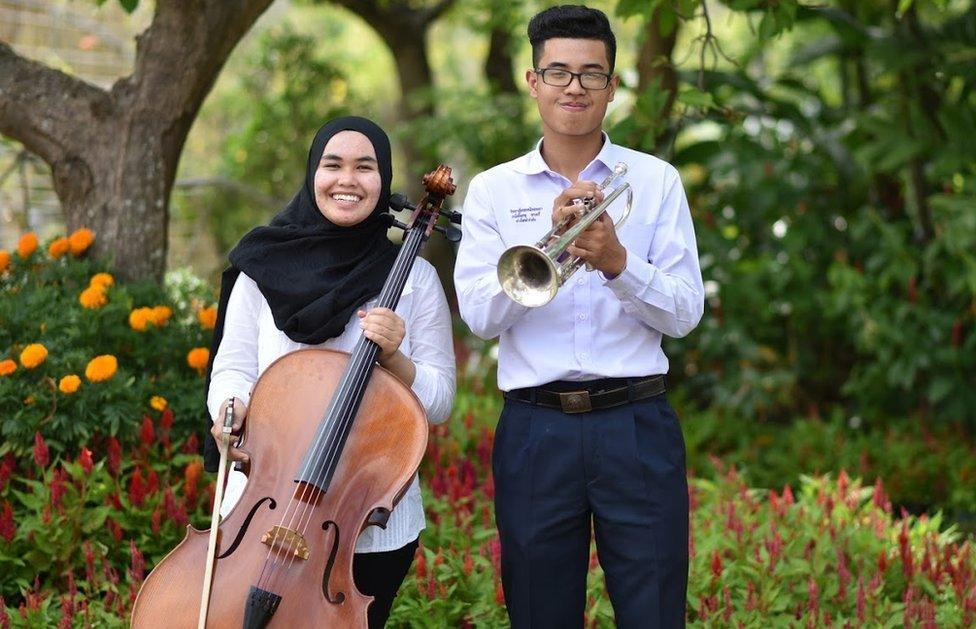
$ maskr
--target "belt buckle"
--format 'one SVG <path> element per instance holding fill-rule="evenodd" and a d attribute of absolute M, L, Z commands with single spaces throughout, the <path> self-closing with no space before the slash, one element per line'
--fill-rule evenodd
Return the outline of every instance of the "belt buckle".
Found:
<path fill-rule="evenodd" d="M 592 411 L 592 406 L 588 390 L 578 391 L 558 392 L 562 411 L 568 414 L 574 414 Z"/>

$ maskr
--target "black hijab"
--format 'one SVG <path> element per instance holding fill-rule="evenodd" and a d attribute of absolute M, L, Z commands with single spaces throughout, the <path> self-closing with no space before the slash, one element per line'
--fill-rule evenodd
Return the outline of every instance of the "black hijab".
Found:
<path fill-rule="evenodd" d="M 229 255 L 230 266 L 222 275 L 218 313 L 207 372 L 205 397 L 209 388 L 213 361 L 221 342 L 227 305 L 233 285 L 242 271 L 255 281 L 269 305 L 277 328 L 294 341 L 307 344 L 318 344 L 341 334 L 355 310 L 379 293 L 394 263 L 398 250 L 386 237 L 387 225 L 380 216 L 388 210 L 392 172 L 390 143 L 386 134 L 378 125 L 364 118 L 349 116 L 332 120 L 319 129 L 310 147 L 303 186 L 285 208 L 266 226 L 256 228 L 244 236 Z M 326 144 L 335 134 L 347 130 L 357 131 L 367 137 L 375 150 L 381 182 L 379 199 L 371 214 L 359 224 L 346 227 L 334 224 L 323 215 L 315 202 L 314 177 Z M 205 469 L 216 472 L 219 455 L 213 438 L 205 438 Z"/>

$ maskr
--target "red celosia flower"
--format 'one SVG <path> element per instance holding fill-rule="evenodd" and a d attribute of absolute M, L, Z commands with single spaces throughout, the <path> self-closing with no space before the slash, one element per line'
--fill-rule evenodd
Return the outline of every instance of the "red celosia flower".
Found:
<path fill-rule="evenodd" d="M 0 493 L 5 489 L 10 478 L 16 466 L 16 459 L 13 454 L 13 452 L 8 452 L 6 456 L 0 461 Z"/>
<path fill-rule="evenodd" d="M 155 441 L 155 432 L 153 423 L 151 419 L 148 415 L 145 415 L 143 419 L 140 434 L 140 441 L 147 446 L 151 446 Z"/>
<path fill-rule="evenodd" d="M 133 475 L 130 480 L 128 494 L 130 503 L 134 506 L 138 507 L 142 505 L 147 495 L 147 488 L 143 478 L 141 468 L 137 467 Z"/>
<path fill-rule="evenodd" d="M 856 612 L 857 618 L 860 624 L 864 624 L 866 617 L 866 594 L 863 576 L 863 574 L 858 576 L 858 583 L 856 605 Z"/>
<path fill-rule="evenodd" d="M 130 540 L 130 554 L 131 558 L 130 575 L 135 582 L 140 582 L 144 579 L 145 565 L 145 561 L 142 552 L 138 550 L 134 540 Z"/>
<path fill-rule="evenodd" d="M 417 553 L 416 573 L 418 580 L 425 580 L 427 575 L 426 557 L 423 546 L 418 546 Z"/>
<path fill-rule="evenodd" d="M 60 466 L 53 471 L 50 486 L 51 505 L 56 509 L 60 510 L 62 501 L 67 489 L 66 488 L 68 476 L 66 472 Z"/>
<path fill-rule="evenodd" d="M 160 529 L 162 512 L 157 508 L 153 513 L 151 517 L 151 531 L 154 533 L 158 533 Z"/>
<path fill-rule="evenodd" d="M 62 596 L 61 601 L 61 619 L 59 625 L 59 629 L 71 629 L 74 625 L 75 607 L 73 599 L 67 596 Z"/>
<path fill-rule="evenodd" d="M 86 581 L 90 584 L 94 584 L 94 552 L 90 541 L 86 540 L 83 544 L 83 551 L 85 556 L 86 570 Z"/>
<path fill-rule="evenodd" d="M 8 502 L 4 501 L 2 509 L 0 509 L 0 536 L 8 542 L 12 541 L 16 532 L 16 524 L 13 517 L 12 505 Z M 2 605 L 0 605 L 0 610 L 2 610 Z"/>
<path fill-rule="evenodd" d="M 34 439 L 34 460 L 38 467 L 45 468 L 49 461 L 49 449 L 43 438 L 39 432 L 36 432 Z"/>
<path fill-rule="evenodd" d="M 146 481 L 146 491 L 147 495 L 153 494 L 159 489 L 159 485 L 158 474 L 154 469 L 150 469 L 150 471 Z"/>
<path fill-rule="evenodd" d="M 192 433 L 187 439 L 182 449 L 183 453 L 188 454 L 197 454 L 199 447 L 199 441 L 196 433 Z"/>
<path fill-rule="evenodd" d="M 173 411 L 168 407 L 163 410 L 160 416 L 160 427 L 164 429 L 170 429 L 173 423 Z"/>
<path fill-rule="evenodd" d="M 78 463 L 86 474 L 91 474 L 94 464 L 91 451 L 86 447 L 82 446 L 78 459 Z"/>
<path fill-rule="evenodd" d="M 110 437 L 108 440 L 107 451 L 107 458 L 109 471 L 114 476 L 118 476 L 121 468 L 121 458 L 122 454 L 121 449 L 121 445 L 115 437 Z"/>
<path fill-rule="evenodd" d="M 717 579 L 722 576 L 723 568 L 723 563 L 720 555 L 718 551 L 713 551 L 710 565 L 713 578 Z"/>
<path fill-rule="evenodd" d="M 121 542 L 122 538 L 122 533 L 121 526 L 110 517 L 106 519 L 106 526 L 110 532 L 116 542 Z"/>
<path fill-rule="evenodd" d="M 178 504 L 173 493 L 172 488 L 167 487 L 164 494 L 164 507 L 168 518 L 180 525 L 186 525 L 188 522 L 188 518 L 183 507 Z"/>
<path fill-rule="evenodd" d="M 469 548 L 465 548 L 465 553 L 463 563 L 463 571 L 466 576 L 470 576 L 473 571 L 473 559 Z"/>

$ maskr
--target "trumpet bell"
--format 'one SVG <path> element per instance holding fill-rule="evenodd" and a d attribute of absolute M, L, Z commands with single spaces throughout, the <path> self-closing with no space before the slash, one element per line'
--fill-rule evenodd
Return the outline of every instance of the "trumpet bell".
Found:
<path fill-rule="evenodd" d="M 502 288 L 507 295 L 521 305 L 532 308 L 544 305 L 553 299 L 560 286 L 559 273 L 552 259 L 538 247 L 527 245 L 517 245 L 506 250 L 500 258 L 497 267 L 497 275 Z"/>

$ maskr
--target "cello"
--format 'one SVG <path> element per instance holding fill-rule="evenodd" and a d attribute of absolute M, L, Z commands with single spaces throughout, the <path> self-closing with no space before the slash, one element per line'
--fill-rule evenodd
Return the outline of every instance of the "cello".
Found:
<path fill-rule="evenodd" d="M 216 557 L 208 554 L 208 532 L 188 526 L 184 540 L 158 563 L 144 582 L 133 605 L 132 627 L 196 627 L 199 615 L 208 628 L 319 627 L 367 627 L 367 607 L 373 599 L 356 590 L 351 566 L 358 536 L 368 525 L 384 526 L 394 506 L 408 489 L 426 449 L 428 429 L 425 411 L 409 387 L 376 363 L 380 347 L 362 335 L 351 353 L 313 347 L 286 354 L 270 365 L 255 383 L 240 448 L 250 455 L 248 482 L 238 502 L 219 524 Z M 377 306 L 395 309 L 419 249 L 435 229 L 454 242 L 461 236 L 456 227 L 435 225 L 440 214 L 458 223 L 460 214 L 442 209 L 443 200 L 455 191 L 450 168 L 442 165 L 422 178 L 426 193 L 416 208 L 400 195 L 391 197 L 391 208 L 414 210 L 406 226 L 387 215 L 390 223 L 406 231 L 404 242 L 380 293 Z M 200 601 L 207 571 L 211 582 L 210 602 L 201 614 Z"/>

